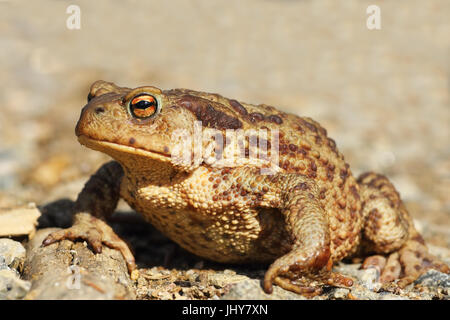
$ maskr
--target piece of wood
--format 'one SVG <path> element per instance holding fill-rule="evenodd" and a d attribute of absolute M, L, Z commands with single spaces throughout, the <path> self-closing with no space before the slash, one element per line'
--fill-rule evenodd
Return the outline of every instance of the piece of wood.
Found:
<path fill-rule="evenodd" d="M 35 230 L 37 224 L 37 220 L 41 214 L 34 203 L 31 203 L 27 205 L 14 208 L 0 208 L 0 237 L 10 237 L 26 235 L 32 237 Z"/>
<path fill-rule="evenodd" d="M 49 233 L 60 229 L 52 228 L 38 230 L 27 246 L 27 255 L 23 273 L 24 279 L 32 281 L 32 288 L 24 299 L 47 299 L 54 300 L 67 299 L 71 300 L 78 299 L 135 299 L 135 291 L 124 260 L 120 252 L 104 246 L 101 254 L 94 254 L 84 241 L 74 242 L 66 240 L 44 247 L 40 244 Z"/>

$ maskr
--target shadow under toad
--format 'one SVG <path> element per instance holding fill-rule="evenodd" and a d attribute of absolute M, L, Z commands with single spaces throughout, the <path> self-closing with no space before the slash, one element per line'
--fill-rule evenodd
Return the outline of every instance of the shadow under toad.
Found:
<path fill-rule="evenodd" d="M 217 263 L 209 261 L 190 253 L 182 248 L 159 231 L 144 219 L 140 214 L 133 211 L 116 211 L 112 216 L 107 219 L 108 224 L 112 227 L 116 234 L 128 244 L 134 255 L 139 268 L 149 268 L 161 266 L 167 269 L 189 270 L 190 269 L 209 269 L 217 271 L 222 271 L 226 269 L 231 269 L 240 274 L 244 274 L 250 276 L 262 276 L 267 267 L 266 265 L 258 264 L 238 265 Z M 61 199 L 38 207 L 42 214 L 38 221 L 38 229 L 53 227 L 69 228 L 72 224 L 74 201 L 67 199 Z"/>

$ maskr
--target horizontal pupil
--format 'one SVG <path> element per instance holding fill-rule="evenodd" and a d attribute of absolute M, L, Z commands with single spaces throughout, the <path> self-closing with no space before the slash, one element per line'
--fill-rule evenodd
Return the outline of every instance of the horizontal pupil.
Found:
<path fill-rule="evenodd" d="M 154 105 L 154 102 L 144 101 L 139 101 L 139 102 L 133 105 L 133 107 L 140 109 L 145 109 L 149 107 Z"/>

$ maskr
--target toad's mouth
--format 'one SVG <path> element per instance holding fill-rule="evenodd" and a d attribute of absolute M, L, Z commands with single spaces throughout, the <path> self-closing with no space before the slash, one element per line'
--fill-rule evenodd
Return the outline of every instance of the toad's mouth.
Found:
<path fill-rule="evenodd" d="M 129 146 L 111 142 L 93 139 L 85 135 L 79 135 L 78 140 L 81 144 L 91 149 L 99 151 L 111 155 L 114 159 L 119 155 L 124 153 L 143 157 L 155 160 L 166 161 L 170 161 L 171 155 L 160 152 L 147 150 L 142 148 L 134 147 Z"/>

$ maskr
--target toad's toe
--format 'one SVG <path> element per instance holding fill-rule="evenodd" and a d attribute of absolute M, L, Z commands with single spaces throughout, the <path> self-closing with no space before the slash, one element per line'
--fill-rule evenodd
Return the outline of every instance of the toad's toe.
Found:
<path fill-rule="evenodd" d="M 382 256 L 377 255 L 366 258 L 362 266 L 363 269 L 371 268 L 375 268 L 380 271 L 380 283 L 388 283 L 398 280 L 397 285 L 402 288 L 413 282 L 429 269 L 434 269 L 444 273 L 450 273 L 450 268 L 443 262 L 428 252 L 427 247 L 416 242 L 409 241 L 402 249 L 389 255 L 387 259 Z"/>

